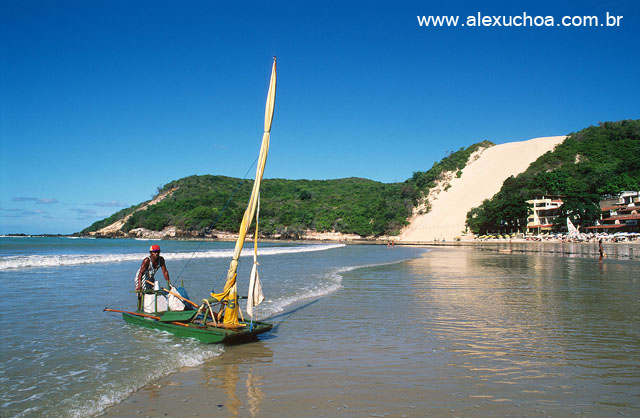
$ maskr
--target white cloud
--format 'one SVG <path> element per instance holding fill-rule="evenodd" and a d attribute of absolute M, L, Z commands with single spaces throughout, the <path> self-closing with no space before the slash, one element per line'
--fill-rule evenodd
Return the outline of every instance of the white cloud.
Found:
<path fill-rule="evenodd" d="M 121 202 L 116 201 L 113 201 L 109 202 L 100 202 L 92 203 L 91 205 L 103 207 L 125 207 L 129 206 L 128 204 Z"/>
<path fill-rule="evenodd" d="M 51 216 L 47 212 L 38 210 L 32 210 L 14 209 L 16 208 L 8 209 L 0 208 L 0 216 L 5 217 L 14 218 L 18 218 L 34 216 L 39 216 L 43 215 L 46 216 Z"/>
<path fill-rule="evenodd" d="M 38 199 L 37 202 L 39 204 L 54 204 L 59 203 L 57 199 L 41 198 L 43 199 Z"/>
<path fill-rule="evenodd" d="M 95 218 L 97 214 L 97 211 L 92 209 L 75 208 L 69 209 L 77 214 L 76 220 L 86 220 Z"/>
<path fill-rule="evenodd" d="M 35 202 L 38 204 L 55 204 L 60 202 L 56 199 L 48 198 L 26 197 L 15 197 L 11 200 L 15 202 L 20 202 L 31 201 Z"/>

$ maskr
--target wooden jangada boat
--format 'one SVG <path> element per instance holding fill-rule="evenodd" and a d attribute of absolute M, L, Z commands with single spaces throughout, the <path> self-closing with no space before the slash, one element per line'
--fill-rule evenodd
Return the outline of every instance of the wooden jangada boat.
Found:
<path fill-rule="evenodd" d="M 198 308 L 193 310 L 157 312 L 157 301 L 155 313 L 144 312 L 139 305 L 137 312 L 129 312 L 105 308 L 105 311 L 121 312 L 125 321 L 135 325 L 167 331 L 177 336 L 194 338 L 205 343 L 235 343 L 256 339 L 257 335 L 272 329 L 272 324 L 244 319 L 238 303 L 237 286 L 236 282 L 238 262 L 248 231 L 255 218 L 256 224 L 254 238 L 254 263 L 251 274 L 247 304 L 247 313 L 253 318 L 253 308 L 263 300 L 257 269 L 257 247 L 259 200 L 260 187 L 269 147 L 270 133 L 275 103 L 276 81 L 276 59 L 274 58 L 266 105 L 264 130 L 252 193 L 242 220 L 232 259 L 227 273 L 225 286 L 221 293 L 213 293 L 198 305 L 175 293 L 172 289 L 155 290 L 156 299 L 164 291 Z M 213 306 L 219 306 L 219 310 L 215 313 Z"/>

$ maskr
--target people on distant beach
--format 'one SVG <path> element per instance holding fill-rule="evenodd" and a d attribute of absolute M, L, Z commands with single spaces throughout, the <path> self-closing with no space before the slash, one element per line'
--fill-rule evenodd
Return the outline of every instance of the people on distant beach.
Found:
<path fill-rule="evenodd" d="M 162 269 L 163 274 L 167 284 L 167 288 L 170 288 L 170 279 L 164 258 L 160 256 L 161 250 L 159 245 L 152 245 L 150 248 L 150 256 L 145 258 L 142 262 L 141 266 L 136 275 L 135 284 L 136 291 L 144 291 L 153 289 L 155 281 L 155 275 L 158 270 Z M 138 299 L 142 300 L 142 294 L 138 292 Z"/>

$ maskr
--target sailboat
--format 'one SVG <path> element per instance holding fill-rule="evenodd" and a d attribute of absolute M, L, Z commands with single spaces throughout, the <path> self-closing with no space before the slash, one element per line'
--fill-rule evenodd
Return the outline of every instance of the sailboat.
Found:
<path fill-rule="evenodd" d="M 260 188 L 269 148 L 270 134 L 274 111 L 276 87 L 276 59 L 274 56 L 265 112 L 264 131 L 257 165 L 256 174 L 250 198 L 242 219 L 232 258 L 227 272 L 225 285 L 221 293 L 212 293 L 198 305 L 175 292 L 175 288 L 167 289 L 158 288 L 155 292 L 156 299 L 164 292 L 168 292 L 170 296 L 176 297 L 192 305 L 198 309 L 186 310 L 169 310 L 158 312 L 145 312 L 140 306 L 137 312 L 130 312 L 105 308 L 105 311 L 120 312 L 127 323 L 154 329 L 164 330 L 181 337 L 191 337 L 205 343 L 235 343 L 253 340 L 260 334 L 272 330 L 273 324 L 253 320 L 254 308 L 264 299 L 257 270 L 258 222 Z M 237 279 L 237 272 L 240 255 L 248 232 L 255 219 L 253 267 L 251 271 L 247 304 L 247 313 L 251 319 L 245 320 L 238 302 Z"/>
<path fill-rule="evenodd" d="M 578 230 L 571 221 L 567 216 L 566 222 L 567 220 L 568 238 L 573 239 L 577 238 L 578 236 Z"/>

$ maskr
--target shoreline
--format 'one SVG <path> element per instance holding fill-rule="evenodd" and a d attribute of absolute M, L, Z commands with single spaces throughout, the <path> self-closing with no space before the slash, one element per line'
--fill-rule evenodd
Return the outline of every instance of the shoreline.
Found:
<path fill-rule="evenodd" d="M 563 241 L 559 239 L 552 239 L 541 241 L 536 241 L 519 238 L 512 239 L 478 240 L 443 241 L 396 241 L 388 238 L 380 239 L 354 239 L 326 238 L 320 239 L 260 239 L 264 243 L 289 244 L 304 244 L 308 245 L 317 244 L 367 245 L 395 247 L 454 248 L 474 248 L 480 251 L 493 252 L 504 255 L 509 254 L 536 254 L 571 257 L 599 258 L 598 241 Z M 24 234 L 1 235 L 7 237 L 26 238 L 31 237 L 58 238 L 118 239 L 143 241 L 148 240 L 222 242 L 236 242 L 234 237 L 217 238 L 167 237 L 161 239 L 147 238 L 117 237 L 99 237 L 55 234 L 30 235 Z M 603 247 L 607 258 L 614 259 L 640 261 L 640 240 L 617 242 L 603 241 Z"/>
<path fill-rule="evenodd" d="M 313 238 L 308 237 L 299 239 L 289 238 L 260 238 L 259 242 L 274 243 L 302 243 L 306 244 L 323 243 L 337 243 L 359 245 L 385 245 L 392 244 L 396 246 L 435 246 L 439 247 L 448 246 L 458 247 L 463 246 L 493 245 L 500 246 L 511 244 L 524 244 L 531 245 L 540 244 L 597 245 L 598 241 L 566 241 L 559 239 L 551 239 L 539 241 L 529 240 L 520 238 L 504 239 L 481 240 L 473 239 L 451 240 L 401 241 L 394 239 L 398 237 L 368 238 L 347 238 L 343 237 L 329 238 Z M 19 233 L 17 234 L 1 234 L 1 238 L 76 238 L 103 239 L 107 240 L 114 239 L 148 241 L 192 241 L 215 242 L 235 242 L 238 234 L 231 234 L 225 237 L 212 238 L 208 237 L 172 237 L 152 238 L 116 236 L 98 236 L 67 234 L 29 234 Z M 602 241 L 606 245 L 640 245 L 640 240 L 614 242 L 610 241 Z M 248 235 L 246 240 L 253 240 L 252 236 Z"/>

